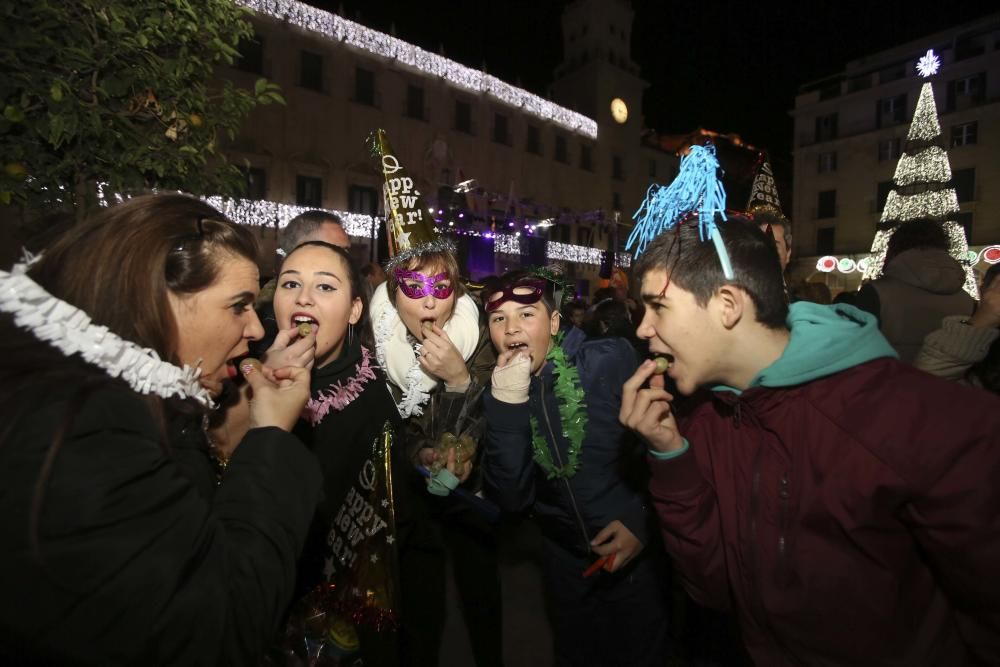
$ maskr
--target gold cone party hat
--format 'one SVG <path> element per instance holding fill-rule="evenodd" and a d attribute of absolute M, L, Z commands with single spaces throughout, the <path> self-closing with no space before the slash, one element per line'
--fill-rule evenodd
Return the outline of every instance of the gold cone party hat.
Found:
<path fill-rule="evenodd" d="M 765 155 L 760 155 L 746 211 L 751 217 L 760 213 L 769 213 L 783 219 L 787 219 L 782 211 L 777 188 L 770 163 Z"/>
<path fill-rule="evenodd" d="M 427 252 L 447 251 L 454 252 L 454 245 L 435 229 L 433 219 L 422 195 L 416 187 L 414 179 L 402 165 L 388 141 L 384 130 L 378 129 L 368 138 L 373 155 L 379 159 L 384 179 L 383 188 L 383 199 L 390 256 L 387 267 L 403 265 L 412 258 Z"/>

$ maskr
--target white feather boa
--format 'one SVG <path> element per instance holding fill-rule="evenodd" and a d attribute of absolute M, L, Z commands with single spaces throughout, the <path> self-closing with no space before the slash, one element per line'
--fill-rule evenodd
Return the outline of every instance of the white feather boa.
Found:
<path fill-rule="evenodd" d="M 423 413 L 422 405 L 428 400 L 430 392 L 440 380 L 424 372 L 420 367 L 416 354 L 421 346 L 409 334 L 396 309 L 389 301 L 386 283 L 382 282 L 374 292 L 370 305 L 379 366 L 384 369 L 392 383 L 401 389 L 402 396 L 396 407 L 403 418 Z M 472 356 L 479 342 L 479 311 L 475 302 L 469 295 L 464 295 L 456 301 L 454 312 L 443 328 L 466 362 Z"/>
<path fill-rule="evenodd" d="M 168 397 L 191 398 L 208 407 L 214 406 L 210 393 L 199 384 L 200 369 L 185 366 L 181 368 L 161 359 L 154 350 L 141 347 L 116 335 L 106 327 L 95 325 L 85 312 L 51 295 L 26 274 L 27 264 L 17 264 L 10 272 L 0 271 L 0 311 L 11 313 L 17 326 L 31 331 L 35 337 L 52 345 L 68 356 L 78 354 L 86 361 L 102 369 L 112 377 L 120 377 L 139 393 Z"/>

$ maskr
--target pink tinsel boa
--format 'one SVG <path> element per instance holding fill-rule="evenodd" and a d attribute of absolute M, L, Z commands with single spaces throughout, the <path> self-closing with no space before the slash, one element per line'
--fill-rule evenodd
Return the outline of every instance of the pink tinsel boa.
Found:
<path fill-rule="evenodd" d="M 362 358 L 355 367 L 355 375 L 343 381 L 339 381 L 319 393 L 317 398 L 309 400 L 303 410 L 303 417 L 313 426 L 317 426 L 331 410 L 342 411 L 359 396 L 368 382 L 376 378 L 374 370 L 377 366 L 371 366 L 371 354 L 366 347 L 361 346 Z"/>

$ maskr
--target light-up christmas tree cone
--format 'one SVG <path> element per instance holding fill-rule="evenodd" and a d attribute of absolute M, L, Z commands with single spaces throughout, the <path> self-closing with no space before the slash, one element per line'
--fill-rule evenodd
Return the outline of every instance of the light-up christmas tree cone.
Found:
<path fill-rule="evenodd" d="M 868 281 L 880 277 L 882 273 L 889 239 L 899 226 L 917 219 L 932 219 L 943 225 L 950 241 L 950 254 L 965 266 L 966 276 L 964 290 L 975 298 L 979 297 L 973 270 L 967 258 L 968 247 L 963 228 L 954 220 L 959 208 L 956 191 L 951 185 L 952 173 L 947 153 L 943 146 L 943 140 L 935 103 L 932 82 L 926 81 L 922 86 L 904 151 L 898 162 L 893 181 L 894 187 L 888 196 L 871 249 L 872 256 L 863 273 L 863 280 Z M 930 49 L 919 61 L 917 67 L 919 74 L 926 78 L 937 73 L 940 63 L 936 55 Z"/>

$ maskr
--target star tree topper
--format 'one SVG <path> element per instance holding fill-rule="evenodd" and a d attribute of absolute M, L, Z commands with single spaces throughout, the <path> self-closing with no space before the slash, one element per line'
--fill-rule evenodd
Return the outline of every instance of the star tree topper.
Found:
<path fill-rule="evenodd" d="M 938 71 L 940 67 L 940 58 L 934 53 L 932 49 L 928 49 L 926 53 L 918 62 L 916 67 L 919 75 L 925 78 L 935 75 Z"/>

